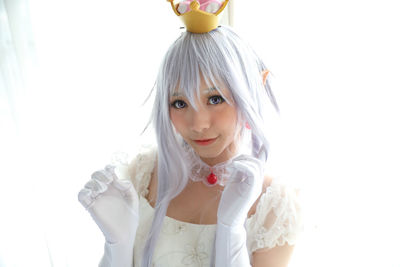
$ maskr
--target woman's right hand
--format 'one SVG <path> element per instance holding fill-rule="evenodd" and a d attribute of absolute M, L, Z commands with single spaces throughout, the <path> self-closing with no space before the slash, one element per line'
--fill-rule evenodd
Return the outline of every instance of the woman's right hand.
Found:
<path fill-rule="evenodd" d="M 110 244 L 133 244 L 135 239 L 136 232 L 139 221 L 139 202 L 137 193 L 130 181 L 126 180 L 119 180 L 114 171 L 115 166 L 107 165 L 104 170 L 97 171 L 92 174 L 91 180 L 87 182 L 82 190 L 78 193 L 78 198 L 81 203 L 88 211 L 105 236 L 106 241 Z"/>

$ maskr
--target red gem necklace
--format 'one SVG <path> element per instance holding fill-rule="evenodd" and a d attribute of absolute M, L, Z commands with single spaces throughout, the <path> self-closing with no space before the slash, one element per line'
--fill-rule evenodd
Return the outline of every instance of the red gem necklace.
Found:
<path fill-rule="evenodd" d="M 217 176 L 213 173 L 212 169 L 210 170 L 211 172 L 207 177 L 207 179 L 208 183 L 214 185 L 217 181 L 218 180 Z"/>
<path fill-rule="evenodd" d="M 205 185 L 210 186 L 214 186 L 218 184 L 222 186 L 225 186 L 229 178 L 229 174 L 225 166 L 231 162 L 231 160 L 217 164 L 211 167 L 205 163 L 198 157 L 194 157 L 192 163 L 190 179 L 196 182 L 200 181 L 204 183 Z"/>

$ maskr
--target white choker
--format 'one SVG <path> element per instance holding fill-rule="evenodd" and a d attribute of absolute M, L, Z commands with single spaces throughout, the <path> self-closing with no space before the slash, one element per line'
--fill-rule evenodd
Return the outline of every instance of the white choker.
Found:
<path fill-rule="evenodd" d="M 225 186 L 231 174 L 226 170 L 226 166 L 232 162 L 233 158 L 229 159 L 229 160 L 215 165 L 211 167 L 200 159 L 200 157 L 191 149 L 185 149 L 189 158 L 191 163 L 190 167 L 191 171 L 189 177 L 192 181 L 196 182 L 201 181 L 207 186 L 212 187 L 218 184 L 218 185 Z"/>
<path fill-rule="evenodd" d="M 201 181 L 207 186 L 212 187 L 218 184 L 218 185 L 225 186 L 229 179 L 231 174 L 225 169 L 238 155 L 243 154 L 251 155 L 252 153 L 251 131 L 244 131 L 243 136 L 242 135 L 243 140 L 235 156 L 225 162 L 219 163 L 211 167 L 200 159 L 191 146 L 182 140 L 183 142 L 183 148 L 189 161 L 190 174 L 189 177 L 191 180 L 196 182 Z"/>

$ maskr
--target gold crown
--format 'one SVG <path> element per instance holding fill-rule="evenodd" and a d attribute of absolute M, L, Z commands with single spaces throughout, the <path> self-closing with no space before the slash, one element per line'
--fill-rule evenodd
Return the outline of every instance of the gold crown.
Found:
<path fill-rule="evenodd" d="M 170 2 L 173 10 L 177 16 L 179 16 L 185 24 L 187 31 L 195 33 L 204 33 L 209 32 L 218 27 L 219 23 L 218 15 L 223 11 L 227 4 L 229 0 L 225 0 L 222 4 L 218 11 L 214 13 L 209 13 L 199 9 L 200 5 L 197 0 L 193 0 L 190 4 L 191 11 L 181 14 L 177 9 L 179 4 L 174 4 L 174 0 L 167 0 L 167 2 Z"/>

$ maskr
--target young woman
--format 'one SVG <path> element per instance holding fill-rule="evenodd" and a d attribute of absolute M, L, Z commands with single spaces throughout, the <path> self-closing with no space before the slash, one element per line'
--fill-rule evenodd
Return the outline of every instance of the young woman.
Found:
<path fill-rule="evenodd" d="M 157 147 L 141 150 L 127 165 L 109 166 L 95 173 L 79 194 L 79 200 L 90 213 L 105 236 L 105 252 L 99 266 L 257 266 L 280 267 L 288 264 L 301 223 L 298 202 L 295 190 L 266 175 L 264 168 L 268 153 L 268 106 L 278 108 L 268 82 L 268 72 L 265 65 L 252 49 L 229 28 L 221 26 L 205 33 L 184 32 L 171 46 L 162 62 L 157 80 L 155 101 L 153 111 L 153 121 L 157 138 Z"/>

